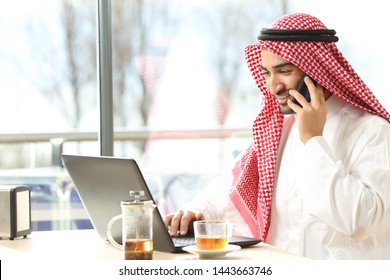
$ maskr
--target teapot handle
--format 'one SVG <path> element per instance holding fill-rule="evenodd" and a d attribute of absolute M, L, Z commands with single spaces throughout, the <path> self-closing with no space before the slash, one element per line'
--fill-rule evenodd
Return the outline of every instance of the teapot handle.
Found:
<path fill-rule="evenodd" d="M 107 235 L 108 239 L 113 246 L 117 248 L 122 250 L 123 247 L 113 238 L 111 230 L 113 224 L 118 220 L 122 218 L 122 215 L 116 215 L 118 216 L 114 216 L 109 222 L 107 228 Z"/>

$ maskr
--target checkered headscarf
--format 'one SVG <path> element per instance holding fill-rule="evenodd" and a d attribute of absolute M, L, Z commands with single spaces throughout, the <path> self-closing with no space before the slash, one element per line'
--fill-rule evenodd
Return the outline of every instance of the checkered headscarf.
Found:
<path fill-rule="evenodd" d="M 390 115 L 379 102 L 373 94 L 356 73 L 337 48 L 334 42 L 292 41 L 260 40 L 244 48 L 248 66 L 263 96 L 263 102 L 261 111 L 255 120 L 253 126 L 253 135 L 254 141 L 233 170 L 234 180 L 230 194 L 231 200 L 249 226 L 254 236 L 259 237 L 265 240 L 270 226 L 272 192 L 274 183 L 277 154 L 284 118 L 277 103 L 267 89 L 261 67 L 261 48 L 264 47 L 280 57 L 294 64 L 335 95 L 349 103 L 364 110 L 381 116 L 390 122 Z M 299 30 L 308 30 L 327 29 L 321 21 L 310 15 L 299 13 L 294 13 L 280 17 L 271 25 L 270 29 Z"/>

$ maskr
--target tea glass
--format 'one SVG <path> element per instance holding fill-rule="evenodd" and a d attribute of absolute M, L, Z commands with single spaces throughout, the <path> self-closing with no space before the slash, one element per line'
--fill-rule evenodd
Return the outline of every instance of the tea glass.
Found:
<path fill-rule="evenodd" d="M 229 242 L 229 239 L 232 235 L 232 224 L 226 221 L 220 220 L 203 220 L 199 221 L 194 221 L 194 232 L 196 241 L 196 245 L 198 250 L 225 250 Z"/>

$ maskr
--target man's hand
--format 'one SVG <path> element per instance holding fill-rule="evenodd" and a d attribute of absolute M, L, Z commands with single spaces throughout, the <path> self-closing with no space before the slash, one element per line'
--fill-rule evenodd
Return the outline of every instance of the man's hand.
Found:
<path fill-rule="evenodd" d="M 327 111 L 327 107 L 324 92 L 325 94 L 325 89 L 320 85 L 316 85 L 307 77 L 305 77 L 305 82 L 309 90 L 311 99 L 310 103 L 305 100 L 305 98 L 297 91 L 292 89 L 288 92 L 292 96 L 300 103 L 302 107 L 298 106 L 290 100 L 287 101 L 291 109 L 296 113 L 297 117 L 299 133 L 301 141 L 305 144 L 310 138 L 317 136 L 322 136 L 326 120 Z"/>
<path fill-rule="evenodd" d="M 186 235 L 188 231 L 188 228 L 191 222 L 198 220 L 204 220 L 204 214 L 200 212 L 196 213 L 195 213 L 191 211 L 186 211 L 180 210 L 175 213 L 168 214 L 168 215 L 164 217 L 164 221 L 166 228 L 170 230 L 169 231 L 171 236 L 174 236 L 180 233 L 180 235 Z"/>

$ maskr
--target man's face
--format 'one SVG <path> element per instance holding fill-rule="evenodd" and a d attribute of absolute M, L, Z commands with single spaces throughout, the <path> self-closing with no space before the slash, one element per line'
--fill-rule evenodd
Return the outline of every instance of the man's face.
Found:
<path fill-rule="evenodd" d="M 296 89 L 304 76 L 304 72 L 298 68 L 298 67 L 267 50 L 263 48 L 261 51 L 261 59 L 262 63 L 261 67 L 265 78 L 267 88 L 271 94 L 275 97 L 276 101 L 279 105 L 282 113 L 285 114 L 290 114 L 294 113 L 288 105 L 287 100 L 293 98 L 289 94 L 289 89 Z"/>

